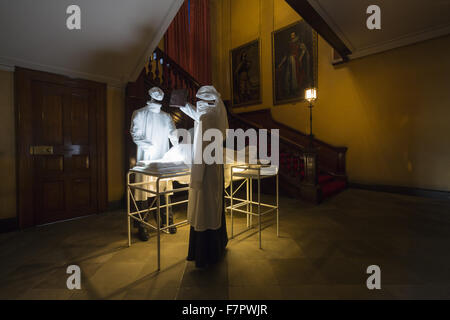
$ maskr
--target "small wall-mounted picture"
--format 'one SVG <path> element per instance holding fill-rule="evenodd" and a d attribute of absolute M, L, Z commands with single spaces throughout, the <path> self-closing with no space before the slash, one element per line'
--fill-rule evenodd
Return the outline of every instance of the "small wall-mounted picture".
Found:
<path fill-rule="evenodd" d="M 317 34 L 305 21 L 300 21 L 281 29 L 277 30 L 272 33 L 273 58 L 273 90 L 274 104 L 280 104 L 304 100 L 305 89 L 312 87 L 317 87 Z"/>
<path fill-rule="evenodd" d="M 260 41 L 258 39 L 231 50 L 230 56 L 231 54 L 232 90 L 232 106 L 235 107 L 256 104 L 261 104 L 261 91 L 260 68 Z"/>

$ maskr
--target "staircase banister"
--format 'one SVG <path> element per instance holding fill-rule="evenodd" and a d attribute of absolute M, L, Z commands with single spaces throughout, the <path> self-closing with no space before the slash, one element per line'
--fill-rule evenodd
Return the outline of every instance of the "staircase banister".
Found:
<path fill-rule="evenodd" d="M 327 143 L 319 139 L 315 138 L 314 139 L 315 144 L 329 148 L 337 152 L 343 152 L 345 153 L 348 149 L 347 147 L 343 146 L 334 146 Z M 273 121 L 282 128 L 281 127 L 303 136 L 308 139 L 308 135 L 297 130 L 298 129 L 293 128 L 288 125 L 281 123 L 278 121 L 274 119 Z"/>
<path fill-rule="evenodd" d="M 344 146 L 334 146 L 316 138 L 314 138 L 314 142 L 316 145 L 325 147 L 339 153 L 347 153 L 348 148 Z M 294 134 L 299 135 L 305 138 L 305 139 L 310 137 L 306 134 L 300 131 L 280 122 L 272 118 L 272 121 L 277 124 L 277 128 L 283 130 L 283 129 L 291 132 Z M 256 128 L 263 128 L 265 127 L 255 122 L 250 120 L 243 117 L 238 113 L 236 113 L 231 110 L 229 110 L 230 115 L 235 117 L 242 121 L 247 123 L 252 126 Z M 299 147 L 299 148 L 303 149 L 305 147 L 285 137 L 280 137 L 280 139 L 283 139 Z M 268 108 L 264 110 L 261 110 L 252 112 L 252 113 L 261 112 L 259 113 L 268 112 Z M 264 128 L 266 129 L 272 129 L 270 128 Z"/>
<path fill-rule="evenodd" d="M 259 124 L 250 120 L 242 118 L 239 114 L 231 112 L 230 115 L 230 116 L 234 117 L 239 120 L 246 123 L 255 128 L 260 129 L 268 129 L 270 132 L 271 128 L 265 128 Z M 293 146 L 301 150 L 302 152 L 305 148 L 305 147 L 301 145 L 290 139 L 286 138 L 282 136 L 279 136 L 279 139 L 284 142 Z"/>
<path fill-rule="evenodd" d="M 309 144 L 309 135 L 303 133 L 289 126 L 274 120 L 272 116 L 271 109 L 263 109 L 261 110 L 236 114 L 231 110 L 230 115 L 245 123 L 251 127 L 271 129 L 279 129 L 280 142 L 281 141 L 288 143 L 302 153 L 306 151 Z M 318 165 L 322 171 L 329 172 L 340 175 L 345 175 L 346 169 L 345 161 L 347 149 L 345 146 L 340 146 L 336 147 L 315 138 L 314 139 L 314 146 L 320 158 Z"/>
<path fill-rule="evenodd" d="M 171 68 L 176 70 L 177 74 L 178 73 L 184 78 L 193 84 L 198 88 L 202 85 L 195 79 L 185 70 L 177 63 L 172 59 L 163 51 L 159 48 L 155 48 L 154 53 L 158 56 L 162 57 L 164 63 L 168 63 L 171 67 Z M 153 54 L 151 58 L 153 61 Z"/>

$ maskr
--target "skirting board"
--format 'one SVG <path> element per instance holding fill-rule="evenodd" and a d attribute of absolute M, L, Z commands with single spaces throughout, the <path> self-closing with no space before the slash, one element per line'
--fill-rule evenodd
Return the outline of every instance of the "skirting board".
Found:
<path fill-rule="evenodd" d="M 446 200 L 450 200 L 450 191 L 442 191 L 425 189 L 409 187 L 400 186 L 378 185 L 367 185 L 358 183 L 354 183 L 350 182 L 349 185 L 350 188 L 362 189 L 367 190 L 392 193 L 416 196 Z"/>
<path fill-rule="evenodd" d="M 18 223 L 17 218 L 9 218 L 5 219 L 0 219 L 0 233 L 4 233 L 13 231 L 18 229 Z"/>
<path fill-rule="evenodd" d="M 4 233 L 14 231 L 19 229 L 17 218 L 8 218 L 6 219 L 0 219 L 0 233 Z M 126 205 L 125 200 L 119 200 L 117 201 L 113 201 L 108 203 L 108 211 L 112 211 L 116 210 L 125 209 Z"/>

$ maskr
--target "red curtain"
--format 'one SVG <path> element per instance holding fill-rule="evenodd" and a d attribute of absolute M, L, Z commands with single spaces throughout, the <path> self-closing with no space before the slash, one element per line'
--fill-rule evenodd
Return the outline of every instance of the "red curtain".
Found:
<path fill-rule="evenodd" d="M 166 32 L 164 42 L 165 48 L 165 52 L 196 79 L 202 84 L 211 84 L 211 65 L 210 42 L 209 0 L 186 0 L 182 6 Z"/>

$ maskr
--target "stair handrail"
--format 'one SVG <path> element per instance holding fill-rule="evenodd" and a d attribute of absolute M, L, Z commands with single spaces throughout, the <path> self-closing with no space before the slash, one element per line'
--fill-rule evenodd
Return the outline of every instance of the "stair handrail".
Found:
<path fill-rule="evenodd" d="M 168 97 L 173 89 L 184 88 L 188 89 L 189 95 L 189 99 L 192 103 L 195 99 L 195 94 L 202 84 L 192 76 L 174 60 L 171 58 L 163 51 L 157 47 L 149 58 L 147 67 L 145 70 L 145 80 L 151 84 L 159 86 L 166 92 L 166 96 Z"/>

